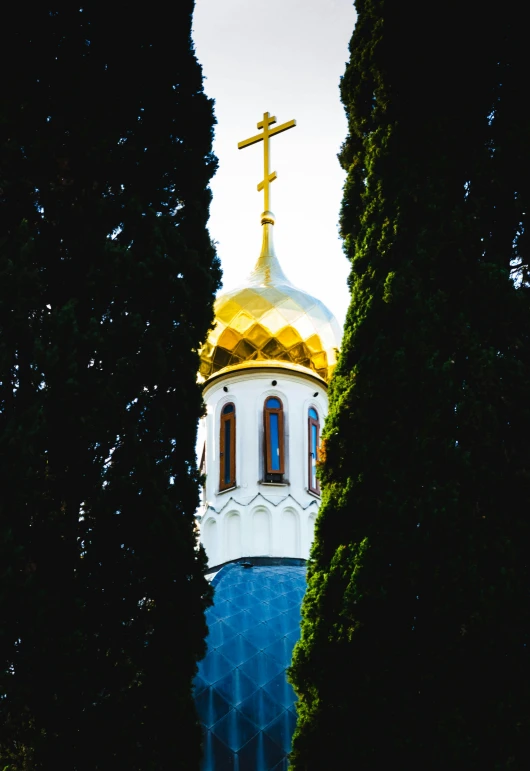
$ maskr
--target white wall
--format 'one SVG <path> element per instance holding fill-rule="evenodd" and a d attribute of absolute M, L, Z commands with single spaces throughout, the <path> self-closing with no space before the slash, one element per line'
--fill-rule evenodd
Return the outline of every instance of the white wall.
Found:
<path fill-rule="evenodd" d="M 320 501 L 308 488 L 308 411 L 311 406 L 317 410 L 322 431 L 328 407 L 326 385 L 315 378 L 284 369 L 272 368 L 235 371 L 215 380 L 205 387 L 204 396 L 207 409 L 206 417 L 201 420 L 198 452 L 202 454 L 202 443 L 206 440 L 206 484 L 204 504 L 200 510 L 201 538 L 207 552 L 210 566 L 247 556 L 263 556 L 307 558 L 313 537 L 314 522 Z M 285 438 L 285 471 L 283 484 L 264 483 L 263 406 L 268 396 L 278 396 L 283 402 Z M 219 448 L 220 418 L 223 407 L 228 402 L 234 403 L 236 411 L 236 487 L 219 492 Z"/>

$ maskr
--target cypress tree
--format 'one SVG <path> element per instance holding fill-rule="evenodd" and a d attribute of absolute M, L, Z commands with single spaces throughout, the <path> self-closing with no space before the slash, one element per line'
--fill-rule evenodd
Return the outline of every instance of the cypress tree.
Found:
<path fill-rule="evenodd" d="M 217 163 L 211 151 L 214 118 L 191 42 L 192 0 L 167 8 L 113 4 L 113 17 L 103 4 L 89 0 L 82 8 L 21 2 L 12 9 L 10 38 L 3 41 L 4 82 L 0 102 L 2 165 L 0 176 L 0 653 L 0 768 L 36 769 L 197 769 L 200 739 L 190 688 L 198 657 L 204 653 L 204 610 L 210 599 L 203 551 L 197 549 L 195 523 L 199 478 L 195 456 L 196 425 L 203 405 L 196 379 L 199 347 L 211 323 L 213 300 L 221 274 L 206 228 L 210 198 L 208 185 Z"/>
<path fill-rule="evenodd" d="M 291 766 L 297 771 L 350 766 L 361 771 L 391 767 L 433 771 L 526 768 L 530 735 L 530 621 L 528 555 L 530 547 L 528 274 L 527 217 L 530 124 L 524 110 L 523 40 L 509 2 L 502 17 L 484 14 L 478 3 L 446 4 L 437 16 L 426 4 L 357 0 L 358 20 L 350 45 L 351 56 L 340 89 L 350 128 L 339 158 L 348 173 L 340 221 L 347 256 L 351 259 L 351 298 L 339 364 L 332 382 L 321 477 L 323 496 L 309 568 L 301 636 L 290 673 L 300 700 Z"/>

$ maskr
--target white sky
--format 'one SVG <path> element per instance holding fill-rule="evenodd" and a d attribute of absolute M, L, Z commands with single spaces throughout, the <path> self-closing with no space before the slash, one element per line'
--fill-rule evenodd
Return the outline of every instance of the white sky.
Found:
<path fill-rule="evenodd" d="M 277 125 L 296 118 L 297 126 L 271 139 L 271 169 L 279 175 L 271 186 L 271 208 L 277 218 L 274 230 L 276 252 L 286 274 L 296 285 L 322 300 L 332 311 L 342 327 L 349 300 L 347 284 L 349 265 L 342 251 L 337 225 L 345 175 L 335 157 L 348 132 L 338 87 L 348 56 L 348 45 L 356 18 L 352 0 L 195 0 L 194 37 L 197 55 L 203 67 L 206 94 L 215 99 L 216 125 L 214 151 L 219 160 L 219 169 L 212 181 L 213 198 L 209 227 L 222 263 L 225 289 L 239 284 L 251 270 L 259 254 L 261 243 L 260 215 L 263 209 L 263 194 L 255 190 L 263 175 L 263 143 L 259 143 L 239 151 L 236 143 L 258 133 L 256 125 L 266 110 L 277 117 Z"/>

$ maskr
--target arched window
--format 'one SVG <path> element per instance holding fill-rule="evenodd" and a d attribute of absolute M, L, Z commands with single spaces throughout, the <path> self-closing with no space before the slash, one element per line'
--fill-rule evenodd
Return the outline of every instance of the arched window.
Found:
<path fill-rule="evenodd" d="M 204 442 L 199 467 L 200 474 L 202 475 L 202 504 L 205 505 L 206 503 L 206 442 Z"/>
<path fill-rule="evenodd" d="M 235 443 L 236 433 L 236 422 L 235 407 L 233 403 L 228 403 L 222 408 L 220 427 L 220 478 L 219 489 L 222 490 L 235 486 L 236 482 L 236 447 Z"/>
<path fill-rule="evenodd" d="M 284 419 L 282 401 L 277 397 L 270 397 L 265 401 L 264 416 L 265 454 L 265 481 L 274 482 L 281 482 L 285 472 L 284 465 Z"/>
<path fill-rule="evenodd" d="M 320 494 L 319 482 L 316 474 L 317 468 L 317 463 L 319 458 L 320 428 L 318 413 L 312 406 L 308 413 L 308 448 L 309 452 L 308 459 L 308 484 L 309 490 L 317 494 Z"/>

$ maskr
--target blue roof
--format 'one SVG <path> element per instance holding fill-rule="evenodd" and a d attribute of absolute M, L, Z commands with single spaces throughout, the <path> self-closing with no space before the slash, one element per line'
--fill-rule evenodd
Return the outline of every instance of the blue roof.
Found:
<path fill-rule="evenodd" d="M 214 604 L 206 613 L 209 629 L 207 655 L 199 664 L 199 670 L 195 680 L 195 700 L 203 731 L 203 754 L 202 771 L 282 771 L 288 767 L 287 760 L 296 721 L 296 696 L 284 672 L 291 662 L 292 649 L 300 634 L 300 606 L 306 587 L 305 566 L 281 564 L 244 567 L 237 562 L 223 567 L 214 578 L 215 594 Z"/>

